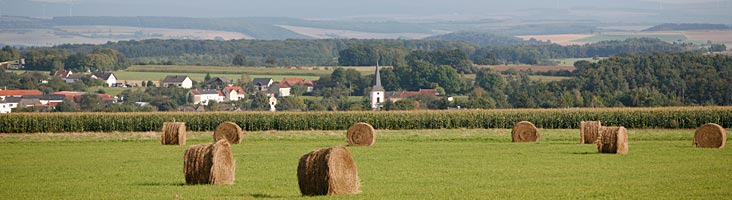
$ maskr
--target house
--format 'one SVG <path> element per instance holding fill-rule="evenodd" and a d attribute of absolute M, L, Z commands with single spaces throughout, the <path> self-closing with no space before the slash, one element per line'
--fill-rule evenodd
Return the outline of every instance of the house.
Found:
<path fill-rule="evenodd" d="M 233 81 L 222 77 L 214 77 L 204 83 L 204 85 L 217 86 L 218 86 L 219 89 L 222 86 L 231 86 L 233 85 Z"/>
<path fill-rule="evenodd" d="M 76 99 L 79 99 L 82 95 L 86 94 L 86 92 L 72 91 L 58 91 L 60 92 L 55 92 L 51 94 L 58 95 L 63 95 L 67 98 L 65 99 L 68 100 L 76 101 Z"/>
<path fill-rule="evenodd" d="M 70 84 L 82 81 L 82 78 L 87 77 L 87 75 L 81 74 L 74 74 L 70 75 L 64 79 L 66 83 Z"/>
<path fill-rule="evenodd" d="M 40 104 L 45 105 L 46 105 L 53 103 L 59 103 L 64 102 L 65 99 L 66 101 L 66 96 L 64 95 L 57 94 L 54 94 L 50 95 L 27 95 L 23 96 L 23 99 L 38 99 Z"/>
<path fill-rule="evenodd" d="M 192 88 L 192 81 L 188 76 L 184 75 L 176 75 L 172 76 L 166 76 L 160 83 L 160 87 L 178 87 L 188 89 Z"/>
<path fill-rule="evenodd" d="M 17 60 L 8 61 L 4 62 L 0 62 L 0 68 L 14 70 L 16 70 L 24 68 L 25 63 L 25 59 L 21 59 Z"/>
<path fill-rule="evenodd" d="M 281 97 L 286 97 L 291 95 L 291 86 L 285 82 L 282 82 L 277 85 L 278 87 L 278 96 Z"/>
<path fill-rule="evenodd" d="M 102 100 L 105 104 L 112 104 L 117 103 L 117 99 L 108 94 L 98 94 L 98 96 L 100 96 Z"/>
<path fill-rule="evenodd" d="M 108 87 L 112 87 L 116 85 L 117 81 L 117 80 L 113 73 L 109 72 L 94 72 L 91 77 L 95 79 L 100 79 L 107 83 Z"/>
<path fill-rule="evenodd" d="M 7 97 L 22 97 L 26 95 L 42 95 L 43 93 L 39 90 L 0 90 L 0 100 L 4 100 Z"/>
<path fill-rule="evenodd" d="M 305 87 L 305 91 L 303 92 L 312 92 L 313 90 L 314 85 L 313 81 L 306 80 L 302 78 L 283 78 L 283 80 L 278 84 L 276 85 L 280 88 L 279 89 L 278 93 L 280 97 L 283 97 L 290 96 L 292 91 L 292 87 L 295 86 L 300 86 Z"/>
<path fill-rule="evenodd" d="M 12 111 L 11 104 L 10 102 L 0 101 L 0 114 L 9 113 L 13 112 Z"/>
<path fill-rule="evenodd" d="M 439 96 L 439 94 L 436 89 L 421 89 L 418 91 L 390 91 L 386 92 L 386 96 L 392 101 L 396 101 L 418 95 L 435 96 Z"/>
<path fill-rule="evenodd" d="M 272 78 L 254 78 L 252 81 L 252 83 L 257 91 L 267 92 L 268 91 L 270 86 L 274 83 Z"/>
<path fill-rule="evenodd" d="M 223 92 L 225 95 L 225 99 L 223 100 L 229 102 L 234 101 L 238 101 L 244 99 L 246 99 L 246 93 L 242 87 L 238 86 L 230 86 L 224 88 Z"/>
<path fill-rule="evenodd" d="M 1 101 L 3 101 L 9 105 L 10 109 L 12 109 L 17 108 L 19 104 L 22 99 L 22 97 L 6 97 L 5 100 L 0 100 Z"/>
<path fill-rule="evenodd" d="M 302 86 L 306 88 L 305 92 L 308 93 L 313 91 L 314 89 L 314 82 L 310 80 L 306 80 L 303 78 L 283 78 L 282 82 L 281 80 L 280 83 L 280 84 L 284 83 L 290 86 L 291 87 L 297 85 L 298 85 Z"/>
<path fill-rule="evenodd" d="M 73 72 L 69 70 L 60 70 L 62 71 L 57 71 L 54 73 L 54 77 L 58 77 L 62 79 L 62 80 L 66 80 L 69 76 L 73 75 Z"/>
<path fill-rule="evenodd" d="M 179 107 L 179 111 L 186 112 L 205 112 L 205 109 L 203 105 L 198 105 L 194 106 L 183 106 Z"/>
<path fill-rule="evenodd" d="M 188 94 L 193 96 L 193 104 L 198 104 L 207 105 L 211 101 L 219 102 L 219 103 L 224 101 L 225 95 L 219 90 L 211 89 L 207 90 L 203 90 L 193 89 Z"/>

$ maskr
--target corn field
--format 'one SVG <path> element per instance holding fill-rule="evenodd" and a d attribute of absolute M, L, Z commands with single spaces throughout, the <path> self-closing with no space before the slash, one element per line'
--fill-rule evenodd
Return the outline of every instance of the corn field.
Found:
<path fill-rule="evenodd" d="M 600 121 L 607 126 L 624 126 L 628 128 L 680 128 L 693 129 L 707 123 L 716 123 L 727 128 L 732 127 L 732 107 L 673 107 L 669 108 L 619 108 L 597 109 L 509 109 L 487 110 L 429 111 L 368 112 L 224 112 L 188 113 L 175 112 L 139 113 L 16 113 L 0 115 L 0 133 L 78 132 L 131 132 L 160 131 L 164 122 L 174 121 L 185 122 L 189 131 L 213 131 L 221 122 L 232 121 L 248 131 L 273 130 L 344 130 L 354 123 L 365 122 L 372 124 L 377 129 L 440 129 L 469 128 L 512 128 L 515 123 L 521 121 L 530 121 L 540 128 L 549 129 L 578 129 L 580 121 Z"/>

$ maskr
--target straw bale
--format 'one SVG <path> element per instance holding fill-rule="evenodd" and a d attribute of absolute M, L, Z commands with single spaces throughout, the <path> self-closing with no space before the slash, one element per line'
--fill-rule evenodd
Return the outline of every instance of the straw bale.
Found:
<path fill-rule="evenodd" d="M 243 136 L 243 132 L 241 128 L 235 123 L 231 122 L 225 122 L 218 125 L 213 135 L 214 139 L 214 141 L 217 141 L 222 139 L 226 139 L 231 144 L 237 144 L 241 143 Z"/>
<path fill-rule="evenodd" d="M 526 121 L 522 121 L 517 123 L 516 123 L 512 131 L 512 142 L 536 142 L 539 140 L 540 136 L 538 130 L 534 124 L 530 122 Z"/>
<path fill-rule="evenodd" d="M 184 122 L 164 122 L 162 130 L 161 139 L 161 143 L 164 145 L 185 145 L 186 141 L 186 127 Z"/>
<path fill-rule="evenodd" d="M 372 125 L 365 123 L 357 123 L 348 128 L 347 133 L 347 142 L 349 146 L 373 146 L 376 141 L 376 132 Z"/>
<path fill-rule="evenodd" d="M 317 150 L 304 155 L 300 158 L 297 172 L 299 185 L 302 195 L 310 196 L 323 195 L 354 194 L 360 193 L 360 181 L 358 175 L 357 168 L 350 152 L 344 146 L 337 146 L 335 147 Z"/>
<path fill-rule="evenodd" d="M 713 123 L 708 123 L 698 128 L 695 133 L 694 138 L 694 146 L 702 148 L 723 148 L 726 143 L 726 134 L 724 128 L 717 124 Z"/>
<path fill-rule="evenodd" d="M 184 172 L 187 185 L 188 184 L 224 184 L 229 185 L 234 183 L 235 175 L 235 161 L 230 149 L 230 145 L 227 140 L 223 139 L 211 144 L 203 144 L 191 146 L 187 149 L 184 155 Z"/>
<path fill-rule="evenodd" d="M 599 134 L 600 127 L 602 127 L 600 121 L 581 121 L 580 127 L 581 129 L 581 137 L 580 144 L 594 144 L 597 140 L 597 138 Z"/>
<path fill-rule="evenodd" d="M 627 131 L 624 127 L 620 126 L 621 127 L 601 127 L 599 132 L 599 136 L 596 142 L 598 151 L 600 153 L 628 154 L 628 135 Z"/>

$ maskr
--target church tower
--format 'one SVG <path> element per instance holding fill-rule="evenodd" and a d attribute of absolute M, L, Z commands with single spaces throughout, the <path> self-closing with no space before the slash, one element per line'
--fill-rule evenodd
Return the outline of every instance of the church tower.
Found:
<path fill-rule="evenodd" d="M 375 75 L 375 84 L 372 88 L 371 93 L 371 104 L 372 110 L 380 110 L 382 105 L 385 100 L 385 91 L 381 84 L 379 66 L 379 61 L 377 60 Z"/>

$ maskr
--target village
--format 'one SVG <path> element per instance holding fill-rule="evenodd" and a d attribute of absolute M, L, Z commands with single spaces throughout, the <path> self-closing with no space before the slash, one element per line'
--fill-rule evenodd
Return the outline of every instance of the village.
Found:
<path fill-rule="evenodd" d="M 95 92 L 86 92 L 82 89 L 74 90 L 42 91 L 38 89 L 21 89 L 4 87 L 0 89 L 0 113 L 29 112 L 95 111 L 86 108 L 91 107 L 83 104 L 99 104 L 95 108 L 120 106 L 125 105 L 134 106 L 134 109 L 113 109 L 104 111 L 167 111 L 195 112 L 212 111 L 244 111 L 248 110 L 261 111 L 275 111 L 279 110 L 296 111 L 311 110 L 309 104 L 317 104 L 321 102 L 315 102 L 316 85 L 319 81 L 308 80 L 304 78 L 286 77 L 280 80 L 275 80 L 271 78 L 254 78 L 250 80 L 232 80 L 222 77 L 208 77 L 202 82 L 198 83 L 186 75 L 169 75 L 158 81 L 146 81 L 132 83 L 120 82 L 113 72 L 74 72 L 70 70 L 55 71 L 52 76 L 45 77 L 38 72 L 27 71 L 18 75 L 11 71 L 4 72 L 5 77 L 17 77 L 19 81 L 36 80 L 42 85 L 64 84 L 75 85 L 100 85 L 104 88 L 124 88 L 125 92 L 118 95 L 105 94 L 103 90 Z M 364 96 L 353 96 L 346 107 L 342 106 L 340 110 L 381 110 L 385 105 L 416 96 L 425 96 L 435 99 L 440 95 L 437 89 L 421 89 L 417 91 L 385 91 L 381 83 L 377 66 L 374 84 L 370 91 Z M 163 104 L 147 101 L 135 92 L 127 92 L 138 88 L 157 88 L 161 90 L 170 90 L 174 93 L 179 93 L 177 101 L 178 105 Z M 4 69 L 22 69 L 22 65 L 11 68 L 5 64 Z M 334 91 L 338 88 L 321 88 L 319 90 Z M 336 106 L 323 108 L 327 110 L 339 110 Z M 401 106 L 409 109 L 415 109 L 415 104 L 411 106 Z M 333 95 L 317 92 L 322 96 Z M 303 100 L 299 97 L 306 97 L 307 101 Z M 67 107 L 73 105 L 71 109 Z"/>

